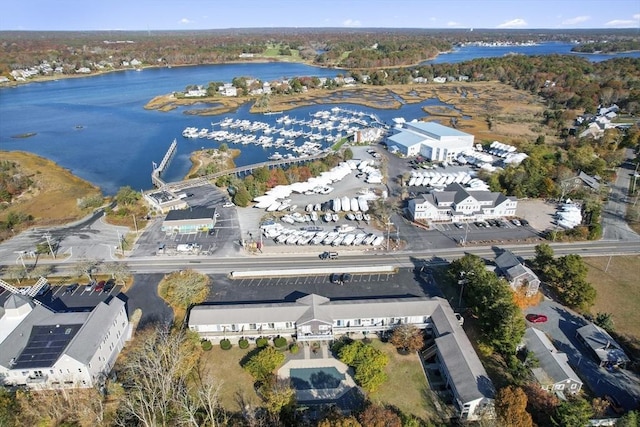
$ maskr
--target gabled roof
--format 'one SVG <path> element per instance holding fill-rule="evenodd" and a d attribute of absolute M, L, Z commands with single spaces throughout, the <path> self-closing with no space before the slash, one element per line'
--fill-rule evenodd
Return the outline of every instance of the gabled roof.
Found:
<path fill-rule="evenodd" d="M 629 362 L 629 359 L 620 346 L 604 329 L 590 322 L 589 324 L 578 329 L 577 332 L 583 339 L 590 348 L 594 351 L 601 361 L 606 362 L 610 362 L 618 364 Z"/>
<path fill-rule="evenodd" d="M 509 250 L 504 250 L 500 255 L 495 258 L 495 262 L 498 268 L 504 272 L 504 273 L 511 268 L 522 264 L 520 260 Z"/>
<path fill-rule="evenodd" d="M 539 368 L 532 369 L 533 373 L 541 384 L 550 385 L 570 379 L 575 382 L 582 383 L 578 376 L 569 366 L 566 354 L 558 352 L 551 342 L 543 332 L 535 328 L 527 328 L 524 338 L 526 348 L 533 353 L 539 362 Z"/>
<path fill-rule="evenodd" d="M 431 137 L 437 139 L 441 137 L 452 137 L 450 136 L 463 137 L 470 136 L 470 134 L 461 131 L 450 127 L 445 126 L 435 122 L 424 122 L 421 121 L 417 122 L 407 122 L 406 125 L 419 131 L 427 134 Z"/>

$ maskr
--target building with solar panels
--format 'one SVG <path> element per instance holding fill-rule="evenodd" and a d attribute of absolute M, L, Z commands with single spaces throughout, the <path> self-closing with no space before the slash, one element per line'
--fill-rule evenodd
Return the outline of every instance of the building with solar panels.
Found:
<path fill-rule="evenodd" d="M 4 385 L 25 386 L 36 389 L 67 388 L 87 388 L 101 383 L 109 373 L 125 343 L 132 336 L 124 301 L 116 297 L 100 303 L 91 311 L 58 313 L 40 304 L 35 304 L 30 297 L 13 293 L 0 310 L 0 380 Z"/>

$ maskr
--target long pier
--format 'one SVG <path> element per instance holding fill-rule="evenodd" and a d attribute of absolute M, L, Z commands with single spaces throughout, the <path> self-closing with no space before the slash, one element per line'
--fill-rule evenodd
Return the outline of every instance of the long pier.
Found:
<path fill-rule="evenodd" d="M 332 153 L 333 152 L 326 152 L 314 156 L 310 156 L 299 158 L 262 162 L 235 168 L 200 177 L 194 178 L 172 183 L 163 183 L 163 186 L 170 188 L 173 191 L 178 191 L 197 186 L 203 185 L 222 176 L 233 175 L 239 177 L 248 175 L 254 170 L 262 167 L 273 168 L 287 166 L 293 164 L 300 164 L 323 158 Z"/>
<path fill-rule="evenodd" d="M 155 167 L 152 172 L 151 177 L 153 185 L 159 188 L 164 187 L 165 183 L 160 177 L 168 165 L 172 158 L 175 153 L 177 146 L 177 141 L 178 140 L 174 139 L 162 160 L 159 166 Z"/>

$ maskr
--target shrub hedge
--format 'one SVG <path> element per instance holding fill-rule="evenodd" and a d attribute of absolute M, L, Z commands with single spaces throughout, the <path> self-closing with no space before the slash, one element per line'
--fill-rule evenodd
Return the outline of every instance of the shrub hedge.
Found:
<path fill-rule="evenodd" d="M 225 350 L 229 350 L 232 346 L 230 340 L 226 339 L 223 339 L 220 343 L 220 345 L 221 349 Z"/>
<path fill-rule="evenodd" d="M 256 340 L 256 346 L 259 348 L 263 348 L 267 346 L 268 344 L 268 339 L 263 337 L 261 337 Z"/>
<path fill-rule="evenodd" d="M 295 343 L 290 346 L 290 352 L 293 354 L 297 354 L 299 351 L 299 346 Z"/>
<path fill-rule="evenodd" d="M 249 347 L 249 343 L 247 339 L 240 339 L 238 344 L 240 349 L 247 349 Z"/>
<path fill-rule="evenodd" d="M 203 340 L 201 343 L 202 349 L 205 351 L 209 351 L 212 349 L 213 345 L 210 340 Z"/>
<path fill-rule="evenodd" d="M 286 346 L 287 345 L 287 341 L 286 338 L 282 337 L 276 337 L 274 340 L 274 346 L 277 348 L 282 348 Z"/>

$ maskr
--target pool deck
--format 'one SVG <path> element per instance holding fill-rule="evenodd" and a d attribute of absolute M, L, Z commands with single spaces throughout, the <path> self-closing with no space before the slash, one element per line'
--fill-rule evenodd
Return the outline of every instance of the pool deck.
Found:
<path fill-rule="evenodd" d="M 329 353 L 328 346 L 324 343 L 320 348 L 322 358 L 311 358 L 311 350 L 309 346 L 303 346 L 303 359 L 290 360 L 278 370 L 277 374 L 279 378 L 285 379 L 290 378 L 290 373 L 291 369 L 304 368 L 313 368 L 334 367 L 339 372 L 345 376 L 338 387 L 333 389 L 318 389 L 296 390 L 296 396 L 298 401 L 303 402 L 308 402 L 318 400 L 335 400 L 339 398 L 352 388 L 357 387 L 349 372 L 349 367 L 345 364 L 334 358 Z"/>

